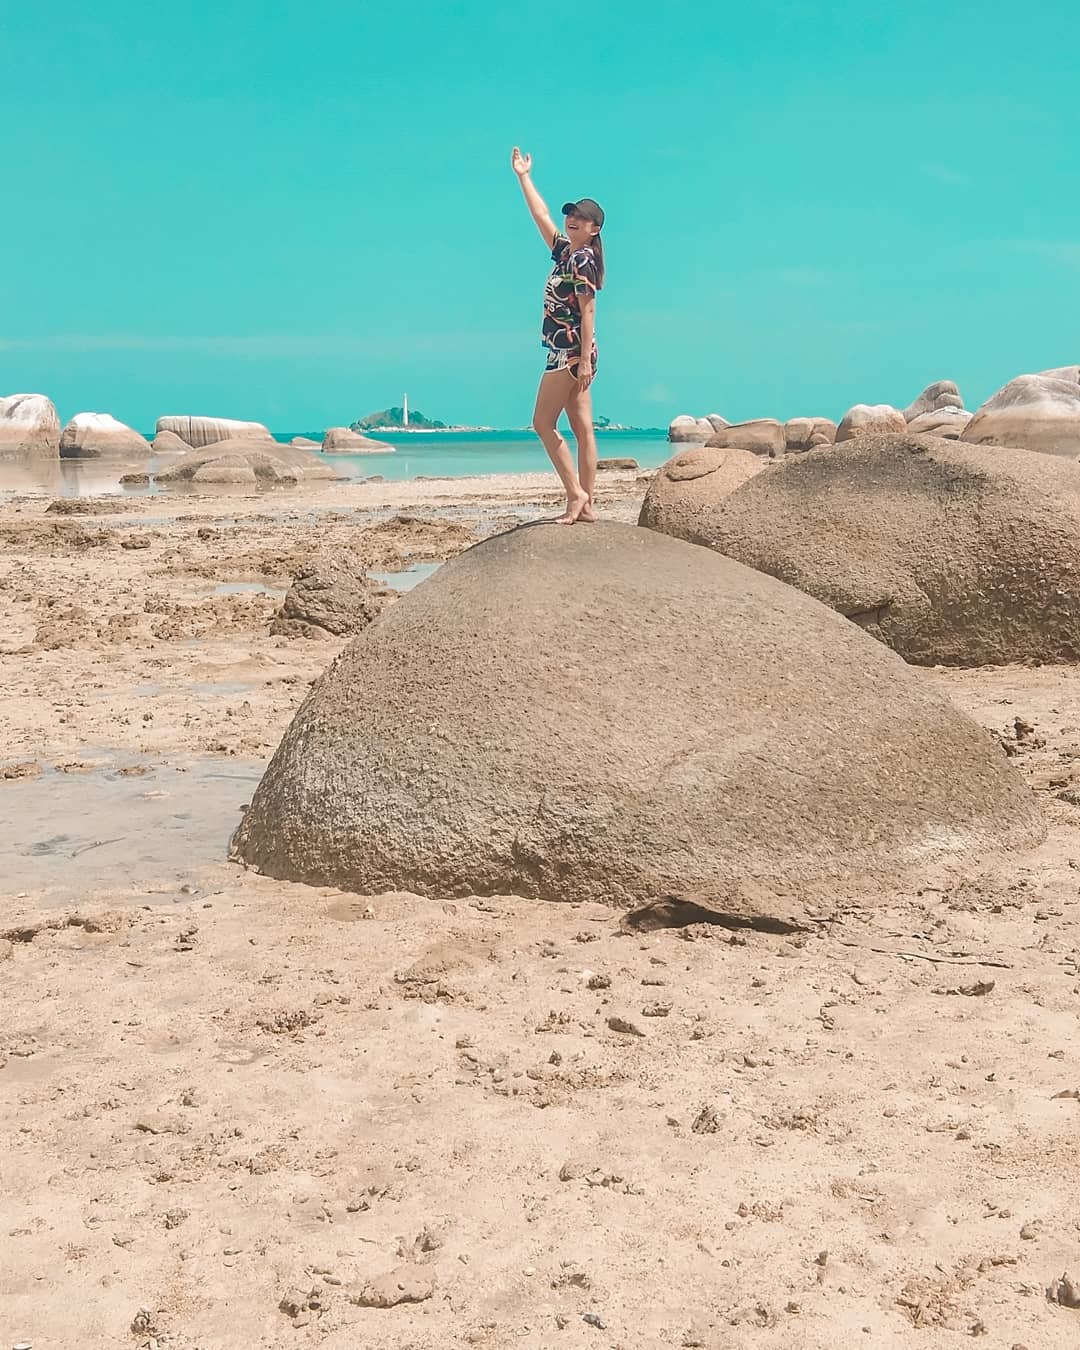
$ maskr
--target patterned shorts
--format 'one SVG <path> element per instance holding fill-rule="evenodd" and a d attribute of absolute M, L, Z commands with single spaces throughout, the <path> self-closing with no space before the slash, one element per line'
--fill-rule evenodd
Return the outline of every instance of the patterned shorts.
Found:
<path fill-rule="evenodd" d="M 556 349 L 548 348 L 545 372 L 549 373 L 553 371 L 567 370 L 577 379 L 580 358 L 580 351 L 576 349 Z M 592 357 L 593 373 L 596 374 L 598 353 L 594 347 Z"/>

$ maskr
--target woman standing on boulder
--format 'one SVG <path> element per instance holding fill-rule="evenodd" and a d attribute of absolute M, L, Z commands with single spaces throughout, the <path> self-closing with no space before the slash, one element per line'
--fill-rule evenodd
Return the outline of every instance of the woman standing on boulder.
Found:
<path fill-rule="evenodd" d="M 567 492 L 567 510 L 557 518 L 559 524 L 595 521 L 593 502 L 597 457 L 590 388 L 596 369 L 595 298 L 604 281 L 604 257 L 600 236 L 605 214 L 596 202 L 588 197 L 564 205 L 565 233 L 559 232 L 531 179 L 532 158 L 514 147 L 511 160 L 529 210 L 552 256 L 553 266 L 545 287 L 542 341 L 548 353 L 535 404 L 533 424 Z M 565 408 L 578 445 L 578 467 L 576 473 L 568 446 L 558 429 L 558 419 Z"/>

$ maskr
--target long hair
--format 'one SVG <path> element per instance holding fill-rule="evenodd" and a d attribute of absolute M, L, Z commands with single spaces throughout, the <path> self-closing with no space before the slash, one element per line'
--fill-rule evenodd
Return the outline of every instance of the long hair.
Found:
<path fill-rule="evenodd" d="M 597 291 L 603 288 L 605 274 L 605 264 L 603 246 L 600 235 L 598 232 L 592 239 L 590 244 L 596 261 L 597 277 Z"/>

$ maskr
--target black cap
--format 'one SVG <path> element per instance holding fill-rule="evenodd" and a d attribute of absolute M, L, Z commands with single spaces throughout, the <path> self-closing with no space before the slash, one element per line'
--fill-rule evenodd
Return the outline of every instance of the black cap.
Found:
<path fill-rule="evenodd" d="M 590 198 L 583 198 L 576 202 L 568 202 L 563 205 L 562 210 L 563 215 L 574 213 L 596 224 L 599 228 L 603 227 L 605 218 L 603 210 L 595 200 Z"/>

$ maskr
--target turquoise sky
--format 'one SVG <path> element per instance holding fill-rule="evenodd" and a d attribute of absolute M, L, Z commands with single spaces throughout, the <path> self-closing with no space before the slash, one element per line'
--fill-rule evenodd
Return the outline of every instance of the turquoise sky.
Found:
<path fill-rule="evenodd" d="M 547 260 L 508 165 L 514 142 L 534 153 L 536 182 L 552 206 L 588 193 L 605 205 L 609 284 L 600 297 L 596 412 L 642 425 L 665 424 L 675 413 L 717 411 L 731 418 L 840 413 L 854 401 L 907 403 L 931 378 L 955 377 L 972 407 L 1015 373 L 1079 361 L 1080 247 L 1075 4 L 758 0 L 752 5 L 601 0 L 561 7 L 483 0 L 391 4 L 234 0 L 159 6 L 132 0 L 53 0 L 0 9 L 0 123 L 5 127 L 0 392 L 48 392 L 65 418 L 80 410 L 108 411 L 145 429 L 162 413 L 190 412 L 264 419 L 278 429 L 317 429 L 401 400 L 445 420 L 520 426 L 528 421 L 540 366 L 539 307 Z"/>

